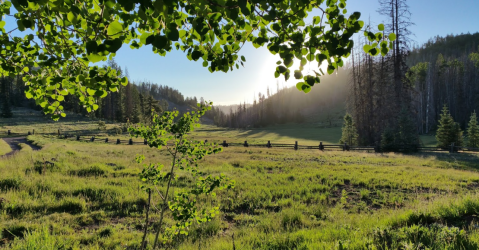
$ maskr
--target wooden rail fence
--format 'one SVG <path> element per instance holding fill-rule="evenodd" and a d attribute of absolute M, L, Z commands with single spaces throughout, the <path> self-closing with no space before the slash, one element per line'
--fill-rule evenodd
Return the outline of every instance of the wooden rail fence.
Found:
<path fill-rule="evenodd" d="M 218 144 L 224 147 L 247 147 L 280 148 L 291 148 L 295 150 L 304 149 L 331 150 L 354 151 L 381 152 L 381 148 L 378 146 L 351 146 L 346 144 L 324 144 L 321 142 L 317 145 L 299 145 L 297 140 L 294 144 L 280 143 L 272 143 L 269 141 L 266 143 L 249 143 L 245 140 L 243 143 L 229 142 L 225 140 Z M 63 135 L 59 129 L 57 133 L 40 133 L 44 135 L 55 135 L 62 139 L 67 139 L 86 142 L 91 142 L 115 144 L 140 145 L 147 145 L 146 140 L 142 141 L 135 141 L 131 138 L 127 140 L 115 139 L 117 140 L 112 140 L 108 137 L 92 135 L 92 131 L 69 131 Z M 451 145 L 447 148 L 435 147 L 427 147 L 423 146 L 415 147 L 414 146 L 415 151 L 424 152 L 436 152 L 440 151 L 452 153 L 460 152 L 479 152 L 479 148 L 474 148 Z M 33 135 L 35 134 L 35 130 L 24 133 L 14 133 L 9 130 L 5 133 L 8 136 L 22 136 Z M 410 147 L 406 146 L 398 146 L 394 147 L 398 152 L 411 150 L 413 147 Z"/>

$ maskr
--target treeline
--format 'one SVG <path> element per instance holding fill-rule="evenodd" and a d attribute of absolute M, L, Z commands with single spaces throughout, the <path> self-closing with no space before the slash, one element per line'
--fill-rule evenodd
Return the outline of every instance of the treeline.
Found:
<path fill-rule="evenodd" d="M 410 44 L 408 27 L 410 26 L 408 7 L 405 0 L 380 0 L 381 6 L 380 12 L 390 18 L 390 24 L 386 26 L 386 31 L 395 33 L 397 37 L 389 54 L 381 57 L 371 57 L 363 52 L 363 48 L 375 42 L 365 39 L 357 42 L 351 58 L 352 62 L 350 93 L 348 101 L 348 109 L 351 113 L 357 133 L 356 143 L 362 145 L 381 145 L 386 151 L 394 151 L 398 148 L 410 147 L 411 149 L 420 144 L 418 134 L 436 133 L 441 116 L 441 111 L 445 105 L 458 125 L 451 130 L 465 130 L 475 110 L 479 108 L 479 47 L 479 33 L 473 34 L 450 35 L 446 37 L 435 37 L 420 47 L 410 48 Z"/>
<path fill-rule="evenodd" d="M 466 34 L 455 36 L 451 35 L 446 37 L 436 37 L 421 47 L 413 49 L 409 59 L 410 69 L 406 77 L 408 81 L 413 85 L 414 92 L 412 97 L 419 133 L 429 133 L 436 130 L 443 106 L 446 105 L 454 118 L 464 130 L 469 120 L 470 114 L 479 109 L 479 33 L 473 34 Z"/>
<path fill-rule="evenodd" d="M 314 119 L 320 114 L 327 114 L 338 107 L 344 106 L 344 101 L 346 97 L 348 78 L 348 70 L 341 70 L 332 75 L 323 77 L 320 84 L 314 87 L 310 93 L 306 94 L 297 90 L 296 87 L 282 88 L 277 82 L 276 89 L 267 88 L 266 94 L 260 93 L 255 96 L 252 104 L 241 103 L 230 108 L 229 112 L 223 112 L 225 107 L 219 108 L 213 108 L 214 122 L 216 126 L 235 128 L 262 127 L 277 124 L 292 123 L 300 123 Z"/>
<path fill-rule="evenodd" d="M 352 115 L 357 132 L 357 145 L 380 145 L 387 150 L 394 150 L 398 148 L 410 147 L 413 149 L 419 145 L 419 139 L 414 118 L 414 107 L 412 99 L 414 92 L 414 86 L 407 82 L 405 77 L 408 71 L 407 60 L 409 53 L 410 37 L 411 33 L 408 29 L 411 25 L 409 8 L 406 0 L 379 0 L 380 8 L 378 12 L 386 17 L 384 34 L 394 33 L 396 38 L 390 46 L 390 52 L 384 56 L 373 57 L 363 52 L 363 48 L 367 48 L 378 41 L 364 38 L 356 43 L 351 57 L 352 65 L 350 80 L 350 94 L 348 100 L 348 109 Z M 369 32 L 381 32 L 368 25 Z"/>
<path fill-rule="evenodd" d="M 64 109 L 71 112 L 78 113 L 95 118 L 119 122 L 125 122 L 129 121 L 135 123 L 141 122 L 146 123 L 152 119 L 152 110 L 156 113 L 160 113 L 167 110 L 177 109 L 181 112 L 185 112 L 196 109 L 198 101 L 196 97 L 191 98 L 185 97 L 176 89 L 166 86 L 159 85 L 148 82 L 144 82 L 136 83 L 130 82 L 125 86 L 119 86 L 118 91 L 109 93 L 107 97 L 97 100 L 98 109 L 90 113 L 83 107 L 79 103 L 78 97 L 70 95 L 65 96 Z M 18 76 L 13 78 L 5 77 L 0 78 L 0 93 L 1 101 L 0 105 L 2 117 L 12 117 L 11 107 L 26 107 L 41 110 L 41 108 L 32 100 L 26 98 L 24 92 L 26 88 L 21 76 Z M 127 76 L 129 75 L 127 69 L 123 70 L 115 61 L 109 61 L 107 65 Z M 207 115 L 213 119 L 214 114 Z"/>

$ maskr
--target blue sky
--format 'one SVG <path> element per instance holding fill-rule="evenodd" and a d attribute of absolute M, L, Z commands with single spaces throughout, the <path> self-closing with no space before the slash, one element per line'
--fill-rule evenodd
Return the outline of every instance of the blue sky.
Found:
<path fill-rule="evenodd" d="M 153 53 L 150 46 L 145 46 L 138 50 L 132 50 L 125 44 L 118 52 L 115 59 L 122 68 L 128 68 L 130 79 L 136 82 L 141 81 L 147 81 L 173 87 L 179 90 L 186 96 L 204 97 L 207 101 L 212 101 L 216 104 L 237 104 L 244 101 L 251 102 L 258 92 L 266 93 L 267 86 L 275 90 L 277 81 L 282 86 L 293 86 L 296 82 L 292 79 L 286 83 L 283 78 L 274 79 L 274 73 L 278 57 L 271 55 L 265 47 L 256 49 L 247 43 L 243 48 L 240 54 L 245 56 L 247 61 L 244 68 L 227 73 L 219 72 L 211 73 L 203 67 L 200 60 L 196 62 L 188 60 L 185 54 L 179 51 L 174 51 L 163 57 Z M 449 34 L 474 33 L 479 31 L 479 0 L 409 0 L 408 4 L 412 13 L 411 21 L 415 23 L 410 29 L 414 35 L 412 39 L 419 45 L 437 35 L 444 36 Z M 347 8 L 349 13 L 356 11 L 362 12 L 361 20 L 366 22 L 370 19 L 372 25 L 376 25 L 387 19 L 376 12 L 379 7 L 378 0 L 347 0 Z M 320 13 L 312 13 L 308 19 Z"/>
<path fill-rule="evenodd" d="M 184 95 L 202 97 L 217 104 L 236 104 L 243 101 L 252 102 L 253 98 L 259 92 L 265 93 L 267 85 L 276 90 L 276 82 L 280 81 L 280 85 L 292 86 L 296 83 L 292 80 L 285 83 L 282 78 L 275 79 L 274 74 L 277 58 L 269 53 L 266 48 L 256 49 L 250 45 L 246 45 L 241 52 L 246 58 L 247 62 L 244 67 L 227 73 L 219 72 L 211 73 L 198 62 L 189 61 L 183 53 L 176 51 L 170 53 L 163 57 L 152 53 L 150 47 L 144 47 L 139 50 L 132 50 L 125 46 L 117 53 L 116 62 L 128 69 L 131 79 L 135 81 L 144 80 L 171 86 L 180 90 Z M 454 1 L 438 0 L 409 0 L 408 4 L 412 13 L 411 20 L 416 24 L 409 29 L 416 35 L 412 37 L 418 45 L 437 35 L 444 36 L 449 34 L 474 33 L 479 31 L 479 0 L 458 0 Z M 347 5 L 348 12 L 358 11 L 362 13 L 361 19 L 366 21 L 370 18 L 372 24 L 378 24 L 387 19 L 376 12 L 379 5 L 377 0 L 348 0 Z"/>

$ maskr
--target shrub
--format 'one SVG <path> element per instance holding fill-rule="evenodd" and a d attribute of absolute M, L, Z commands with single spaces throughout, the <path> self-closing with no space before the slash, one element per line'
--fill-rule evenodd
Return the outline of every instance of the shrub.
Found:
<path fill-rule="evenodd" d="M 105 176 L 108 172 L 108 170 L 100 166 L 94 165 L 96 166 L 92 166 L 89 168 L 85 168 L 78 170 L 74 170 L 70 171 L 71 176 L 72 175 L 76 175 L 82 177 L 101 176 Z"/>
<path fill-rule="evenodd" d="M 301 227 L 304 225 L 303 219 L 303 215 L 301 213 L 296 210 L 291 209 L 289 210 L 283 211 L 282 218 L 282 226 L 286 229 L 300 228 Z"/>
<path fill-rule="evenodd" d="M 402 248 L 407 245 L 407 249 L 478 249 L 479 246 L 468 238 L 464 230 L 461 230 L 456 227 L 449 227 L 438 224 L 432 224 L 429 226 L 417 225 L 413 225 L 409 227 L 404 227 L 396 229 L 389 228 L 377 229 L 373 232 L 373 244 L 379 249 L 404 249 Z"/>
<path fill-rule="evenodd" d="M 11 177 L 9 178 L 1 179 L 0 182 L 0 190 L 3 191 L 7 191 L 13 189 L 19 189 L 23 182 L 23 179 L 19 177 Z"/>

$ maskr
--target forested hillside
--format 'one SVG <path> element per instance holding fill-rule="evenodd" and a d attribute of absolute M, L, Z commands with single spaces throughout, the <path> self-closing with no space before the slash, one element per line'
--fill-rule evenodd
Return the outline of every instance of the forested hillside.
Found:
<path fill-rule="evenodd" d="M 79 104 L 78 97 L 70 95 L 65 97 L 64 110 L 87 115 L 91 117 L 121 122 L 127 122 L 128 120 L 135 123 L 140 122 L 148 122 L 151 118 L 151 111 L 152 109 L 157 113 L 167 110 L 171 110 L 176 109 L 182 112 L 196 109 L 196 104 L 204 100 L 199 100 L 195 97 L 184 97 L 177 89 L 164 85 L 160 85 L 148 82 L 140 82 L 138 83 L 130 82 L 125 86 L 119 85 L 118 91 L 110 93 L 109 95 L 102 99 L 97 100 L 98 109 L 91 113 Z M 25 85 L 20 75 L 14 78 L 2 77 L 0 83 L 0 91 L 2 116 L 7 117 L 11 116 L 11 112 L 9 112 L 12 107 L 26 107 L 40 110 L 41 106 L 36 104 L 31 100 L 26 98 L 24 93 L 25 89 Z M 114 61 L 109 61 L 108 65 L 121 72 L 122 75 L 128 75 L 128 71 L 123 69 Z"/>
<path fill-rule="evenodd" d="M 266 95 L 259 92 L 252 105 L 240 104 L 230 108 L 230 112 L 224 112 L 219 108 L 214 108 L 214 120 L 216 125 L 220 126 L 236 128 L 258 127 L 291 122 L 301 123 L 302 122 L 317 123 L 321 121 L 332 124 L 334 120 L 342 119 L 344 112 L 348 90 L 348 85 L 350 70 L 346 67 L 340 71 L 321 78 L 321 83 L 317 86 L 308 94 L 298 91 L 297 87 L 280 88 L 278 84 L 275 90 L 268 88 Z"/>
<path fill-rule="evenodd" d="M 414 89 L 413 98 L 413 102 L 419 133 L 428 133 L 435 130 L 439 116 L 444 105 L 448 107 L 455 121 L 459 123 L 464 130 L 471 114 L 475 110 L 479 110 L 479 33 L 471 34 L 452 35 L 445 37 L 436 37 L 430 40 L 421 47 L 413 49 L 408 58 L 408 64 L 410 67 L 407 77 Z"/>

